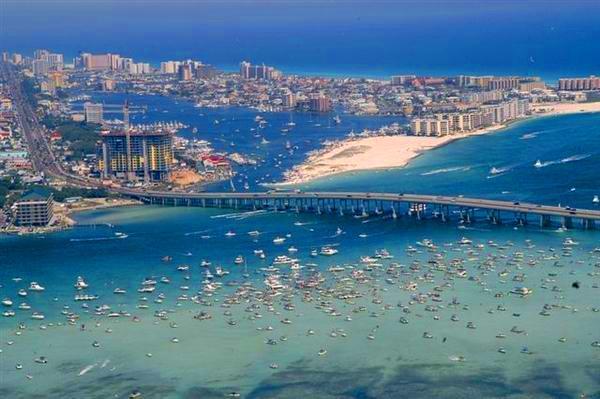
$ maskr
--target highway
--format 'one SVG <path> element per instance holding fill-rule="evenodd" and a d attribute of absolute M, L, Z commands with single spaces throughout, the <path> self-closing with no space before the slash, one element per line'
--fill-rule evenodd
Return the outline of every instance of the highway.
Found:
<path fill-rule="evenodd" d="M 122 194 L 138 198 L 162 198 L 186 200 L 190 199 L 253 200 L 330 200 L 379 201 L 416 204 L 423 204 L 482 209 L 549 216 L 579 218 L 593 220 L 600 220 L 600 211 L 584 209 L 576 209 L 527 203 L 513 202 L 452 196 L 440 196 L 409 194 L 353 192 L 303 192 L 299 191 L 287 192 L 272 191 L 268 192 L 243 192 L 239 193 L 215 192 L 193 193 L 154 191 L 144 191 L 121 189 Z"/>

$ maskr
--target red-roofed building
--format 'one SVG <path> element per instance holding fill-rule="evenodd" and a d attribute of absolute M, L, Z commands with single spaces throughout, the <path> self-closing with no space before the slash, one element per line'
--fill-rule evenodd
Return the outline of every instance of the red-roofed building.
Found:
<path fill-rule="evenodd" d="M 57 131 L 55 131 L 51 133 L 50 137 L 51 141 L 56 141 L 61 139 L 62 138 L 61 134 Z"/>

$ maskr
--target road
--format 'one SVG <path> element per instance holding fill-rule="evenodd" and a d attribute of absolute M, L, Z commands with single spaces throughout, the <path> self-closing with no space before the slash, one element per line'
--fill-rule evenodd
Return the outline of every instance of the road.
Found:
<path fill-rule="evenodd" d="M 423 204 L 482 209 L 497 211 L 503 211 L 551 216 L 579 218 L 594 220 L 600 220 L 600 211 L 585 209 L 576 209 L 527 203 L 461 197 L 457 196 L 440 196 L 409 194 L 386 193 L 348 192 L 279 192 L 275 191 L 265 192 L 220 193 L 216 192 L 193 193 L 133 190 L 121 189 L 122 194 L 140 198 L 168 198 L 185 200 L 190 199 L 215 199 L 268 200 L 293 200 L 297 199 L 316 200 L 345 200 L 398 202 L 416 204 Z"/>

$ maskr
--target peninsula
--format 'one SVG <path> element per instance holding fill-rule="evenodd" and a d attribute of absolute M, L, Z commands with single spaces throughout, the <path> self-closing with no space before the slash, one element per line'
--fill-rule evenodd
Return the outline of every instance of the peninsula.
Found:
<path fill-rule="evenodd" d="M 333 142 L 329 142 L 321 149 L 309 152 L 307 158 L 304 162 L 285 172 L 283 181 L 275 186 L 295 185 L 307 183 L 316 179 L 343 173 L 370 170 L 398 168 L 406 166 L 409 162 L 424 152 L 447 144 L 453 141 L 469 137 L 496 132 L 506 127 L 505 123 L 465 133 L 439 136 L 415 136 L 405 135 L 362 137 L 353 137 Z M 531 115 L 521 118 L 521 120 L 532 117 L 561 115 L 588 112 L 600 112 L 600 102 L 588 103 L 548 103 L 532 105 L 531 110 Z"/>

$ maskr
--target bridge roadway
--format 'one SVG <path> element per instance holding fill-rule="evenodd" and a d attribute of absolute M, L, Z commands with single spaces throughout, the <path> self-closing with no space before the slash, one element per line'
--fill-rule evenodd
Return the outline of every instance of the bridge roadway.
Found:
<path fill-rule="evenodd" d="M 405 203 L 415 207 L 416 212 L 420 212 L 419 205 L 430 205 L 436 207 L 442 212 L 451 208 L 469 210 L 485 210 L 489 211 L 490 218 L 499 218 L 499 212 L 509 212 L 516 215 L 523 215 L 526 221 L 526 215 L 537 215 L 543 218 L 562 218 L 563 224 L 569 224 L 572 219 L 581 219 L 589 227 L 593 227 L 596 221 L 600 221 L 600 211 L 587 209 L 577 209 L 517 202 L 449 196 L 440 196 L 409 194 L 356 192 L 313 192 L 291 191 L 247 192 L 237 193 L 215 192 L 189 193 L 179 192 L 143 191 L 122 189 L 121 193 L 149 202 L 171 201 L 175 204 L 185 205 L 188 200 L 192 205 L 201 201 L 217 201 L 220 206 L 228 207 L 228 201 L 247 201 L 256 202 L 263 201 L 275 203 L 296 202 L 312 203 L 321 201 L 324 208 L 328 201 L 332 202 L 334 208 L 345 206 L 343 201 L 355 201 L 359 203 L 381 204 L 386 203 L 391 207 L 395 204 Z"/>

